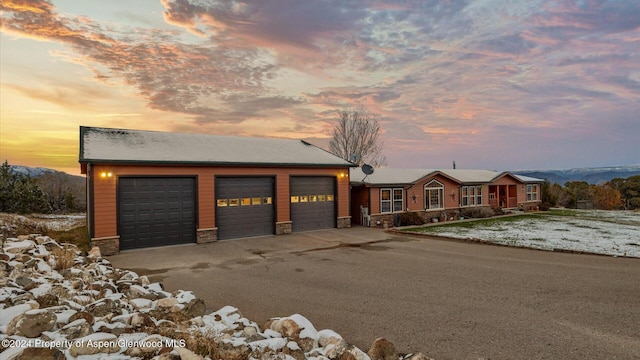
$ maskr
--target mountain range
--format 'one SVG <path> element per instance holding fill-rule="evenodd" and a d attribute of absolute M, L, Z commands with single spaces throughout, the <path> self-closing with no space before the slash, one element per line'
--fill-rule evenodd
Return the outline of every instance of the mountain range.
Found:
<path fill-rule="evenodd" d="M 552 183 L 558 183 L 562 185 L 570 181 L 584 181 L 591 184 L 600 184 L 611 180 L 615 178 L 626 178 L 636 175 L 640 175 L 640 165 L 630 165 L 628 166 L 600 167 L 594 168 L 577 168 L 561 170 L 523 170 L 511 171 L 516 174 L 538 178 L 545 179 Z M 39 167 L 29 167 L 17 165 L 10 166 L 15 172 L 26 174 L 33 178 L 42 176 L 47 173 L 59 173 L 67 175 L 74 178 L 84 179 L 84 177 L 63 173 L 56 170 Z"/>
<path fill-rule="evenodd" d="M 558 183 L 563 185 L 567 182 L 574 181 L 584 181 L 591 184 L 599 184 L 610 181 L 615 178 L 626 178 L 640 174 L 640 165 L 630 165 L 628 166 L 600 167 L 594 168 L 576 168 L 564 170 L 524 170 L 512 171 L 516 174 L 538 178 L 545 179 L 552 183 Z"/>

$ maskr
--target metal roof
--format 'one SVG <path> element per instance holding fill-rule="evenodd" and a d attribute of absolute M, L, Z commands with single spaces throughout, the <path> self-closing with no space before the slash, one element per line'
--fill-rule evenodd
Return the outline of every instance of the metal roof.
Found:
<path fill-rule="evenodd" d="M 300 140 L 269 138 L 259 138 L 151 131 L 90 127 L 80 126 L 80 149 L 79 162 L 84 163 L 106 162 L 111 163 L 196 164 L 243 165 L 307 166 L 355 166 L 355 165 L 311 144 Z"/>
<path fill-rule="evenodd" d="M 350 178 L 352 183 L 356 184 L 379 185 L 410 185 L 428 176 L 433 176 L 440 174 L 451 179 L 461 184 L 470 184 L 489 183 L 502 176 L 507 175 L 511 175 L 519 181 L 524 183 L 529 182 L 542 182 L 545 180 L 529 177 L 516 175 L 509 172 L 501 172 L 489 170 L 453 169 L 404 169 L 382 168 L 375 169 L 374 173 L 365 177 L 365 175 L 360 168 L 352 168 L 350 171 Z"/>

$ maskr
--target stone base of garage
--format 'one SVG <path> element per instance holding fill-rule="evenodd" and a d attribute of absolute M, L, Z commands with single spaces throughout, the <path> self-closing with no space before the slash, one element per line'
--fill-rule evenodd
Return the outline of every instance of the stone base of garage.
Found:
<path fill-rule="evenodd" d="M 92 247 L 96 246 L 100 248 L 100 252 L 102 256 L 110 255 L 114 255 L 119 254 L 120 250 L 119 242 L 120 236 L 111 236 L 113 237 L 92 238 L 90 243 Z"/>
<path fill-rule="evenodd" d="M 276 222 L 275 227 L 275 234 L 278 235 L 291 234 L 292 232 L 292 221 L 285 221 L 281 222 Z"/>
<path fill-rule="evenodd" d="M 337 228 L 350 228 L 351 226 L 351 216 L 346 216 L 344 217 L 338 217 L 337 220 Z"/>
<path fill-rule="evenodd" d="M 199 244 L 215 242 L 217 241 L 217 236 L 218 228 L 208 228 L 204 229 L 198 229 L 197 231 L 197 235 L 196 242 Z"/>

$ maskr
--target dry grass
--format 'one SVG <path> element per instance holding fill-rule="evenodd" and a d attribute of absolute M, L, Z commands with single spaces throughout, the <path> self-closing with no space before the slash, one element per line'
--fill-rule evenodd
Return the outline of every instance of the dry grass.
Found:
<path fill-rule="evenodd" d="M 87 225 L 81 222 L 81 226 L 65 230 L 56 230 L 57 226 L 47 226 L 48 221 L 54 222 L 60 219 L 50 218 L 37 214 L 26 216 L 14 214 L 0 213 L 0 234 L 3 240 L 9 237 L 16 237 L 20 235 L 24 235 L 37 234 L 46 235 L 54 239 L 59 243 L 68 243 L 75 244 L 81 250 L 89 250 L 89 238 Z"/>
<path fill-rule="evenodd" d="M 75 261 L 76 255 L 75 249 L 71 248 L 61 247 L 60 248 L 56 248 L 51 251 L 51 254 L 54 256 L 56 264 L 55 266 L 55 270 L 64 270 L 70 268 L 74 265 Z"/>

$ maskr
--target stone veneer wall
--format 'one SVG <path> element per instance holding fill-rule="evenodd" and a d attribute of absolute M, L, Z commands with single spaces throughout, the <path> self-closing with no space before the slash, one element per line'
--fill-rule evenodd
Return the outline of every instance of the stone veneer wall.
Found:
<path fill-rule="evenodd" d="M 217 233 L 218 229 L 216 228 L 210 228 L 208 229 L 198 229 L 197 232 L 197 237 L 196 241 L 198 244 L 209 243 L 217 241 Z"/>
<path fill-rule="evenodd" d="M 276 222 L 276 231 L 276 235 L 292 234 L 292 221 L 285 221 L 283 222 Z"/>
<path fill-rule="evenodd" d="M 344 217 L 338 217 L 337 220 L 337 228 L 341 229 L 342 228 L 350 228 L 351 226 L 351 216 L 346 216 Z"/>
<path fill-rule="evenodd" d="M 96 246 L 100 248 L 101 254 L 106 255 L 114 255 L 119 254 L 120 250 L 119 249 L 119 235 L 114 237 L 92 238 L 91 241 L 91 246 L 94 247 Z"/>

